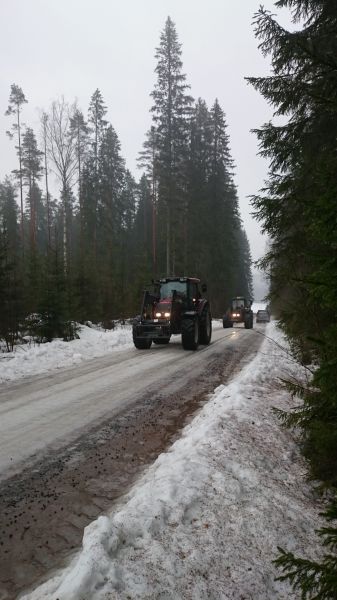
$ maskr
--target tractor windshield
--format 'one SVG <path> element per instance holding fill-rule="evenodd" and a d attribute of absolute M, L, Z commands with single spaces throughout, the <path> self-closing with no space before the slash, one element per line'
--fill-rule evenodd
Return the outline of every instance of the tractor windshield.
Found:
<path fill-rule="evenodd" d="M 172 298 L 173 293 L 174 289 L 179 297 L 187 297 L 187 283 L 178 281 L 170 281 L 165 283 L 161 284 L 160 291 L 160 299 L 163 300 L 163 299 Z"/>
<path fill-rule="evenodd" d="M 245 300 L 242 298 L 238 299 L 233 299 L 232 302 L 232 306 L 233 310 L 240 309 L 245 307 Z"/>

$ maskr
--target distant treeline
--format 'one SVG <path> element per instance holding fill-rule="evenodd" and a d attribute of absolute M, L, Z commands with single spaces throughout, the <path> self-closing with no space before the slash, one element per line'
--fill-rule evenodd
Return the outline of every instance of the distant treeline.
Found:
<path fill-rule="evenodd" d="M 26 96 L 16 83 L 11 86 L 8 110 L 9 135 L 13 138 L 18 158 L 16 170 L 0 184 L 0 336 L 12 343 L 22 325 L 38 328 L 40 339 L 51 339 L 56 336 L 72 337 L 71 322 L 90 320 L 99 322 L 138 313 L 142 287 L 156 277 L 168 275 L 194 275 L 207 282 L 214 314 L 221 315 L 230 297 L 237 294 L 252 296 L 251 260 L 248 241 L 240 219 L 237 193 L 233 178 L 234 165 L 231 156 L 224 112 L 216 99 L 210 110 L 203 100 L 193 101 L 182 70 L 181 50 L 173 22 L 168 17 L 157 50 L 156 84 L 152 93 L 152 123 L 138 160 L 143 175 L 137 183 L 125 164 L 116 130 L 106 119 L 107 108 L 98 88 L 92 95 L 86 117 L 76 103 L 70 105 L 63 99 L 54 101 L 48 111 L 42 113 L 39 133 L 23 124 Z M 60 192 L 57 198 L 50 193 L 50 172 L 57 175 Z"/>

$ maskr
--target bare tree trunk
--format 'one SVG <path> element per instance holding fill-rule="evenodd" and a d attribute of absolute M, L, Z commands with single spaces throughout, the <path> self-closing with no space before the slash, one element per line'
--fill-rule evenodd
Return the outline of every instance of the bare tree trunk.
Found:
<path fill-rule="evenodd" d="M 82 189 L 81 166 L 81 155 L 80 132 L 79 125 L 78 124 L 77 135 L 77 149 L 78 159 L 77 157 L 78 163 L 78 197 L 79 201 L 80 221 L 80 264 L 83 265 L 84 245 L 83 219 L 83 212 Z"/>
<path fill-rule="evenodd" d="M 51 242 L 51 235 L 50 212 L 50 203 L 49 194 L 48 173 L 47 150 L 47 129 L 46 131 L 48 116 L 44 113 L 42 117 L 43 132 L 44 150 L 44 154 L 45 176 L 46 200 L 47 206 L 47 219 L 48 241 L 48 251 L 50 250 Z"/>
<path fill-rule="evenodd" d="M 153 264 L 153 271 L 155 278 L 157 275 L 157 242 L 156 237 L 157 233 L 156 230 L 156 221 L 157 217 L 156 212 L 156 183 L 154 169 L 153 167 L 152 180 L 152 242 Z M 153 166 L 155 160 L 153 155 Z"/>
<path fill-rule="evenodd" d="M 67 191 L 65 186 L 63 186 L 63 200 L 62 198 L 63 204 L 62 214 L 63 218 L 63 255 L 64 269 L 64 273 L 67 274 L 68 270 L 68 250 L 67 246 L 68 242 L 67 217 L 67 204 L 66 199 Z"/>
<path fill-rule="evenodd" d="M 70 123 L 74 110 L 74 106 L 70 107 L 63 99 L 60 101 L 54 102 L 48 120 L 46 121 L 47 141 L 48 150 L 55 167 L 58 176 L 62 184 L 62 202 L 63 238 L 63 248 L 64 268 L 66 274 L 68 272 L 69 264 L 69 246 L 68 215 L 69 193 L 73 178 L 77 170 L 77 162 L 76 141 L 71 131 Z"/>
<path fill-rule="evenodd" d="M 21 221 L 21 230 L 22 252 L 24 258 L 24 220 L 23 197 L 23 192 L 22 169 L 22 161 L 21 138 L 20 114 L 20 108 L 18 106 L 17 115 L 18 136 L 19 152 L 19 173 L 20 195 L 20 199 Z"/>
<path fill-rule="evenodd" d="M 167 214 L 166 235 L 166 275 L 170 277 L 170 270 L 171 272 L 170 263 L 170 259 L 171 247 L 170 238 L 171 234 L 170 219 L 170 208 L 171 207 L 167 206 Z"/>

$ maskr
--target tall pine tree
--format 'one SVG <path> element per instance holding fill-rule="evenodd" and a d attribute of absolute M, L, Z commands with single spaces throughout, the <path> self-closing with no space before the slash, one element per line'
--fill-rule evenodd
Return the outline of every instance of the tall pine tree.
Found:
<path fill-rule="evenodd" d="M 24 253 L 24 214 L 23 191 L 23 181 L 22 160 L 21 131 L 22 127 L 21 114 L 23 105 L 28 102 L 21 87 L 15 84 L 12 84 L 8 107 L 5 114 L 9 116 L 13 115 L 15 119 L 11 128 L 12 131 L 7 131 L 7 135 L 12 139 L 15 134 L 19 145 L 16 147 L 19 160 L 19 169 L 15 171 L 19 181 L 20 195 L 21 219 L 21 233 L 22 249 Z"/>
<path fill-rule="evenodd" d="M 160 268 L 163 269 L 165 256 L 166 272 L 167 276 L 183 270 L 184 224 L 184 213 L 186 209 L 186 171 L 188 152 L 189 121 L 191 113 L 192 98 L 187 92 L 189 88 L 186 82 L 186 76 L 182 72 L 181 50 L 175 26 L 169 16 L 160 38 L 160 44 L 156 51 L 157 67 L 156 65 L 157 82 L 151 95 L 154 101 L 152 109 L 158 152 L 158 198 L 160 237 L 166 240 L 166 246 Z"/>

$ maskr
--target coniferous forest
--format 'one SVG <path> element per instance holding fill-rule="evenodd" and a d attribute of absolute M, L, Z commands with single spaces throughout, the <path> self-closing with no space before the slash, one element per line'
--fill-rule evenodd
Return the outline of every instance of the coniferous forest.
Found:
<path fill-rule="evenodd" d="M 10 350 L 22 327 L 44 342 L 58 336 L 72 340 L 75 322 L 94 321 L 108 325 L 113 319 L 130 317 L 138 312 L 143 288 L 154 278 L 170 275 L 198 276 L 207 283 L 214 315 L 221 316 L 231 296 L 239 294 L 252 297 L 251 259 L 249 245 L 240 217 L 225 114 L 217 99 L 210 108 L 202 99 L 195 100 L 191 97 L 181 58 L 181 49 L 174 23 L 168 17 L 156 53 L 155 83 L 151 98 L 152 123 L 139 154 L 139 182 L 125 165 L 116 129 L 107 119 L 107 108 L 99 88 L 93 92 L 86 114 L 77 104 L 58 99 L 42 112 L 39 132 L 25 124 L 25 105 L 29 100 L 19 85 L 11 85 L 7 111 L 8 129 L 17 157 L 17 167 L 0 185 L 0 334 Z M 59 194 L 50 192 L 56 175 Z"/>

